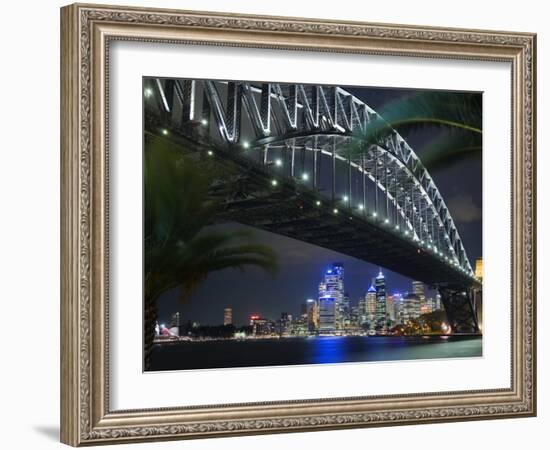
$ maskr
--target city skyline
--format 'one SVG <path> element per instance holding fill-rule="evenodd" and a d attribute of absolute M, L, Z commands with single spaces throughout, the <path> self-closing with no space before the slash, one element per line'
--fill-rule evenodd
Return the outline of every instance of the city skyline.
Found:
<path fill-rule="evenodd" d="M 311 290 L 317 287 L 318 291 L 310 296 L 298 299 L 290 308 L 277 310 L 273 308 L 261 308 L 267 305 L 263 302 L 259 301 L 257 306 L 243 311 L 238 304 L 225 303 L 217 313 L 207 315 L 213 320 L 204 320 L 205 315 L 192 315 L 193 308 L 182 308 L 184 312 L 177 308 L 159 314 L 160 321 L 166 321 L 176 312 L 182 316 L 181 322 L 195 322 L 201 325 L 214 326 L 230 324 L 241 327 L 249 324 L 251 317 L 273 320 L 279 320 L 282 314 L 286 314 L 296 318 L 305 313 L 304 306 L 313 299 L 318 302 L 324 297 L 330 297 L 338 303 L 345 301 L 348 312 L 355 308 L 361 308 L 361 302 L 368 302 L 367 294 L 372 291 L 376 305 L 373 311 L 374 315 L 387 314 L 390 318 L 394 312 L 386 311 L 387 303 L 386 298 L 404 298 L 409 294 L 415 294 L 420 302 L 433 301 L 437 296 L 437 292 L 419 281 L 413 280 L 400 276 L 410 283 L 407 287 L 396 288 L 387 280 L 398 274 L 378 267 L 374 273 L 366 273 L 365 278 L 368 288 L 363 292 L 353 297 L 348 291 L 345 282 L 350 283 L 351 279 L 343 277 L 344 271 L 348 272 L 344 263 L 334 262 L 323 265 L 319 270 L 320 281 Z M 327 277 L 335 277 L 332 281 L 333 285 L 327 287 Z M 339 275 L 335 269 L 338 265 L 342 272 L 342 276 L 338 279 Z M 380 300 L 384 301 L 383 312 L 381 304 Z M 423 289 L 420 296 L 418 289 Z M 378 288 L 374 287 L 378 283 Z"/>

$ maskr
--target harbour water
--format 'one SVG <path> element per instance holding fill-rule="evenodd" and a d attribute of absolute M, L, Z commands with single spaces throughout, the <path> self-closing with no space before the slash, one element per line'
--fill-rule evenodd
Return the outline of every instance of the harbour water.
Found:
<path fill-rule="evenodd" d="M 411 360 L 420 359 L 482 357 L 482 338 L 478 336 L 413 336 L 389 337 L 345 336 L 343 337 L 308 337 L 272 339 L 223 340 L 201 341 L 185 341 L 155 345 L 151 360 L 151 371 L 224 368 L 237 367 L 278 366 L 354 362 Z"/>

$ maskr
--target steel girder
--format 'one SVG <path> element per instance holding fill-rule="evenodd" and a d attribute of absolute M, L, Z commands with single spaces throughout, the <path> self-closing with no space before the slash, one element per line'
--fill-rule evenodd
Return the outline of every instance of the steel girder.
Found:
<path fill-rule="evenodd" d="M 156 104 L 163 114 L 168 114 L 173 127 L 182 130 L 191 123 L 200 124 L 212 139 L 218 139 L 222 145 L 235 147 L 235 151 L 245 149 L 250 159 L 269 168 L 274 176 L 284 175 L 297 180 L 351 215 L 372 219 L 382 227 L 392 228 L 401 237 L 455 270 L 473 279 L 473 272 L 458 231 L 448 209 L 433 180 L 413 150 L 395 130 L 376 145 L 370 146 L 359 155 L 347 155 L 346 151 L 356 131 L 365 132 L 372 121 L 380 118 L 375 111 L 359 99 L 340 87 L 293 84 L 215 81 L 209 80 L 171 80 L 153 79 L 148 81 L 160 99 Z M 276 155 L 280 155 L 285 171 L 277 169 L 275 162 L 279 162 Z M 307 180 L 300 180 L 300 175 L 308 174 Z M 329 176 L 325 173 L 328 162 Z"/>

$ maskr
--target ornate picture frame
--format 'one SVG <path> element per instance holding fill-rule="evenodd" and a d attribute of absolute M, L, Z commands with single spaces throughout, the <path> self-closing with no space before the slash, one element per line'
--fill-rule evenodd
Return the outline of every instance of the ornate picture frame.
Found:
<path fill-rule="evenodd" d="M 423 27 L 234 14 L 75 4 L 61 8 L 61 441 L 73 446 L 159 440 L 321 430 L 360 427 L 535 416 L 536 412 L 536 173 L 535 163 L 536 135 L 536 35 L 527 33 Z M 116 40 L 165 43 L 198 43 L 208 45 L 428 58 L 507 62 L 511 64 L 512 195 L 511 278 L 511 384 L 509 388 L 462 391 L 268 402 L 113 411 L 109 401 L 109 335 L 108 322 L 109 252 L 108 89 L 109 45 Z"/>

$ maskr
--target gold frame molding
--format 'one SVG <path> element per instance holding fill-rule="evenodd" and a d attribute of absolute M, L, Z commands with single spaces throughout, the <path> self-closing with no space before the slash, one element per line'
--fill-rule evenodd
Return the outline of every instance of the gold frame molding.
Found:
<path fill-rule="evenodd" d="M 536 344 L 535 325 L 536 247 L 535 137 L 536 34 L 527 33 L 426 27 L 218 13 L 76 4 L 61 8 L 61 441 L 74 446 L 142 441 L 336 429 L 359 427 L 534 416 L 536 412 Z M 108 225 L 107 124 L 108 48 L 111 40 L 127 40 L 187 43 L 248 47 L 477 60 L 509 61 L 512 68 L 512 268 L 512 348 L 511 363 L 512 383 L 509 389 L 312 400 L 147 410 L 110 411 L 108 391 L 108 310 L 107 229 Z"/>

